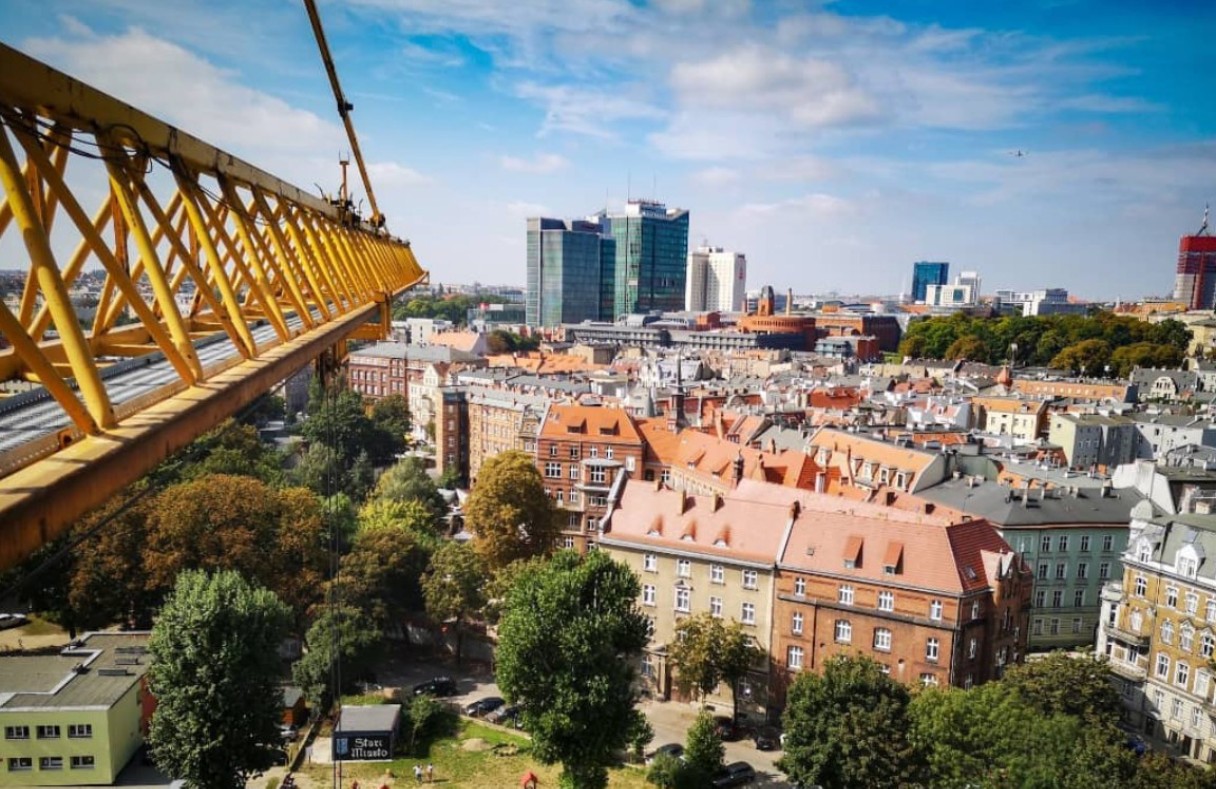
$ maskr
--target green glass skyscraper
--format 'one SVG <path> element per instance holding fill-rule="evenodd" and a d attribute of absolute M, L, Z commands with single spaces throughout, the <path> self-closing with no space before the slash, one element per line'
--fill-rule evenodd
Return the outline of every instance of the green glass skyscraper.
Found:
<path fill-rule="evenodd" d="M 684 308 L 688 247 L 689 211 L 681 209 L 669 209 L 662 203 L 643 200 L 630 200 L 621 215 L 601 214 L 599 218 L 605 234 L 615 240 L 614 283 L 611 319 L 627 314 L 657 311 L 679 311 Z"/>
<path fill-rule="evenodd" d="M 527 219 L 527 289 L 525 306 L 526 322 L 529 326 L 540 327 L 611 318 L 611 311 L 604 306 L 605 282 L 611 282 L 614 245 L 612 238 L 602 237 L 602 226 L 593 221 L 538 218 Z"/>

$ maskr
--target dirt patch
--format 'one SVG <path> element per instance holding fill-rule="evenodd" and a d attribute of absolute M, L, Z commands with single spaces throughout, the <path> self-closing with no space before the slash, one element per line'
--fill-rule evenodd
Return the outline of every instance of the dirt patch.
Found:
<path fill-rule="evenodd" d="M 485 740 L 481 738 L 470 738 L 461 741 L 461 749 L 466 751 L 479 752 L 489 750 L 492 746 Z"/>

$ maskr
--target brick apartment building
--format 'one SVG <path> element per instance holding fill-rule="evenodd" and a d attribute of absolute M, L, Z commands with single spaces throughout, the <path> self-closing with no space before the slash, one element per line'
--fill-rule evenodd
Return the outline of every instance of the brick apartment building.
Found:
<path fill-rule="evenodd" d="M 622 473 L 639 473 L 643 465 L 644 441 L 633 418 L 623 409 L 592 406 L 553 404 L 547 411 L 537 439 L 536 462 L 548 493 L 564 513 L 563 546 L 581 551 L 597 539 L 598 522 L 607 511 L 610 493 Z"/>
<path fill-rule="evenodd" d="M 469 475 L 470 483 L 474 483 L 484 462 L 502 452 L 516 450 L 535 455 L 537 435 L 550 401 L 548 397 L 480 386 L 468 386 L 467 390 L 468 412 Z"/>

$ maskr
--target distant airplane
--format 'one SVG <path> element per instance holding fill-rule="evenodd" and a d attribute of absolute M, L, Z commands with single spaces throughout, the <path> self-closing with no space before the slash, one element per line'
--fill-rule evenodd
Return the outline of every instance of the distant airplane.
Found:
<path fill-rule="evenodd" d="M 1017 150 L 1015 151 L 1010 151 L 1009 155 L 1019 158 L 1026 156 L 1028 152 L 1021 150 Z"/>

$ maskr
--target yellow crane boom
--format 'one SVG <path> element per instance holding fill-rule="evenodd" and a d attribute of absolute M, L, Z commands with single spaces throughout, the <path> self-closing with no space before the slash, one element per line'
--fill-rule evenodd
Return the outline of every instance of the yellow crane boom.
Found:
<path fill-rule="evenodd" d="M 329 78 L 336 102 L 337 110 L 343 121 L 351 147 L 351 151 L 357 165 L 368 199 L 372 211 L 371 224 L 376 227 L 382 227 L 384 222 L 377 203 L 350 114 L 354 107 L 346 99 L 341 87 L 316 5 L 315 0 L 303 0 L 308 13 L 322 59 Z"/>

